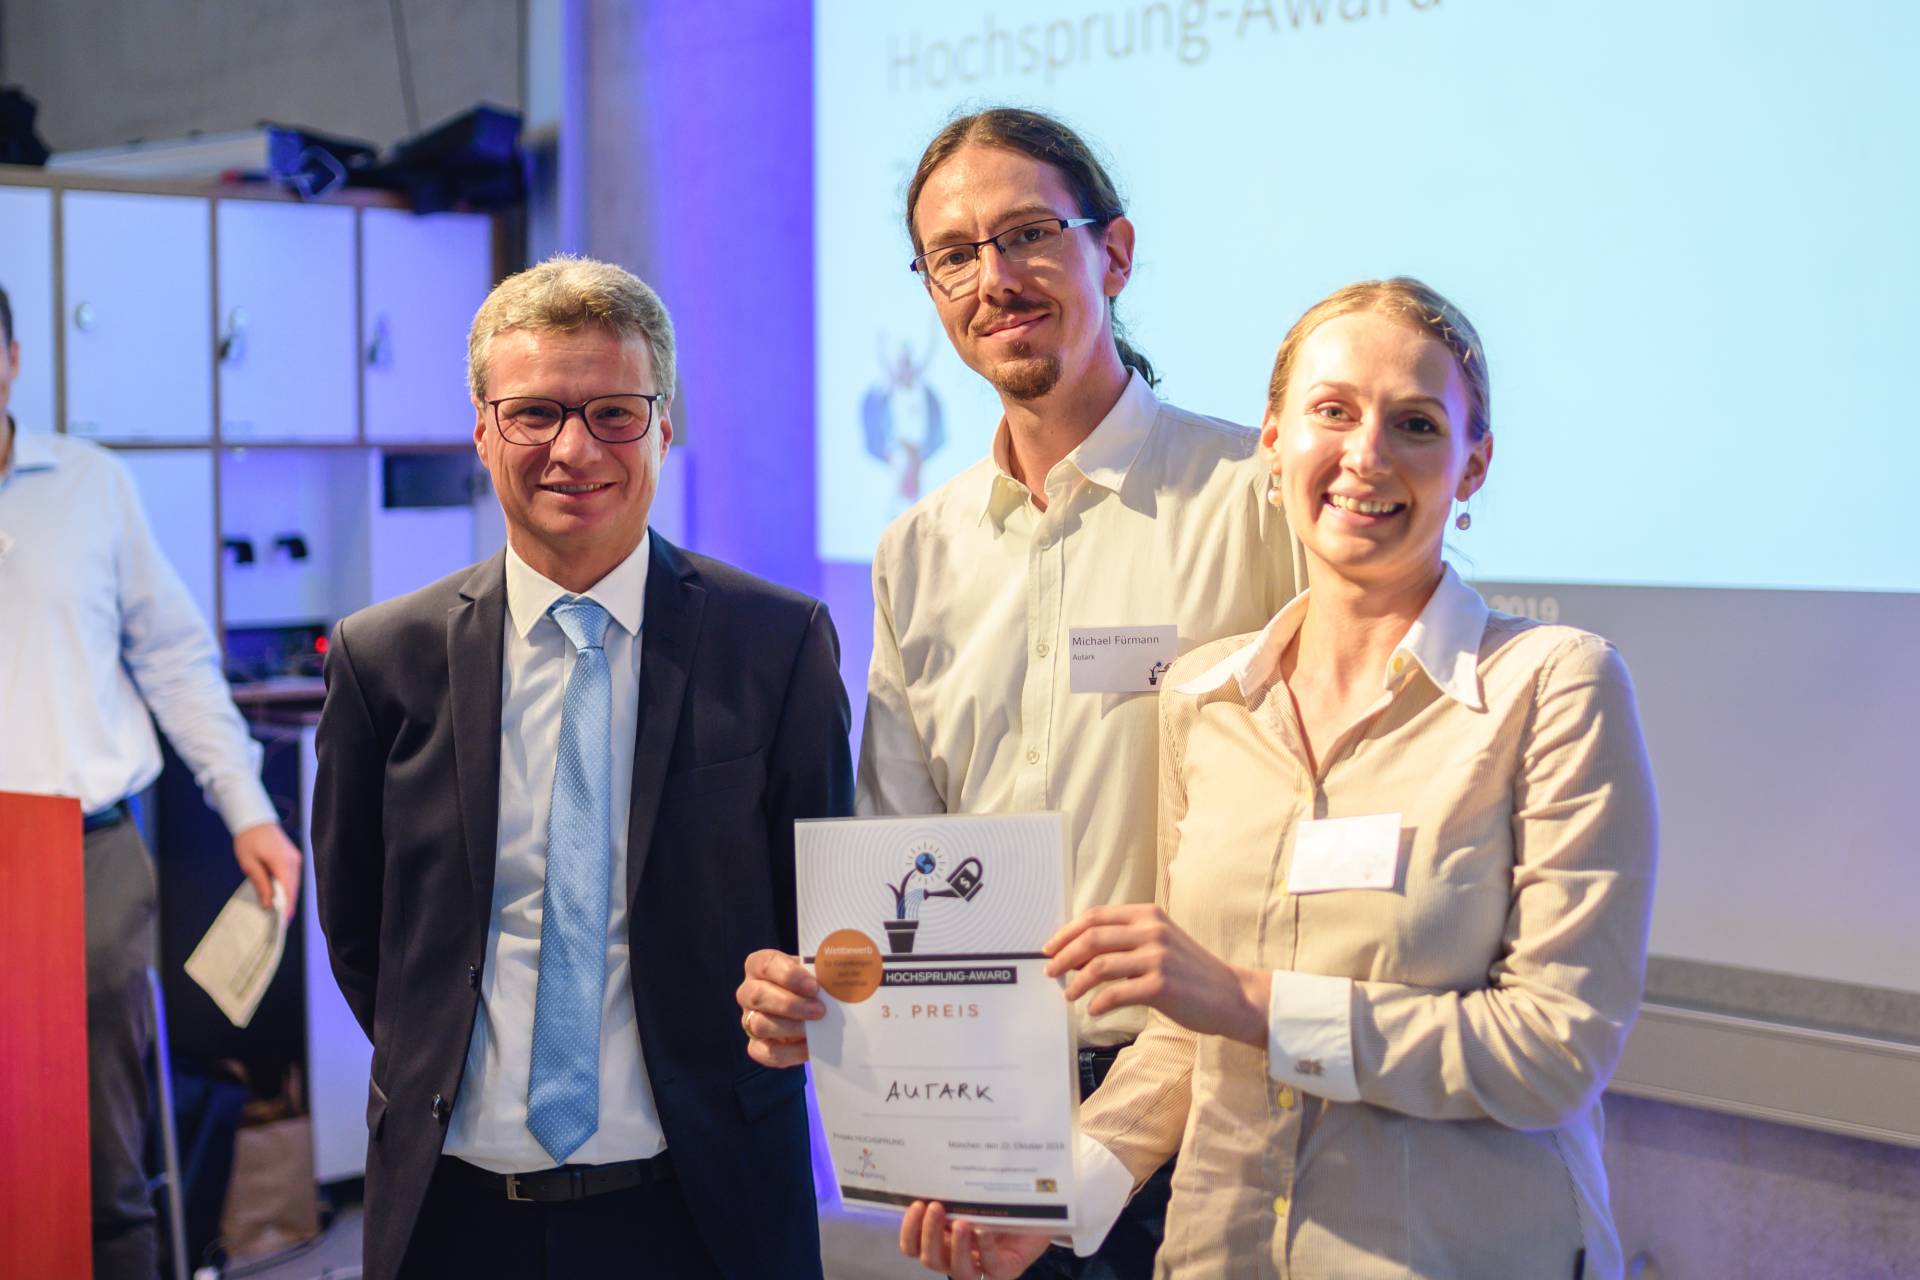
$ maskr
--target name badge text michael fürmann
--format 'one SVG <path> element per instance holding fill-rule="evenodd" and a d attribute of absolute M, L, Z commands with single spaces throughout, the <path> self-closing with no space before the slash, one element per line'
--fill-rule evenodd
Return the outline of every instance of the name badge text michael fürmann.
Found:
<path fill-rule="evenodd" d="M 1177 627 L 1172 625 L 1119 627 L 1076 627 L 1069 630 L 1070 688 L 1073 693 L 1124 693 L 1157 691 L 1165 672 L 1178 655 Z"/>

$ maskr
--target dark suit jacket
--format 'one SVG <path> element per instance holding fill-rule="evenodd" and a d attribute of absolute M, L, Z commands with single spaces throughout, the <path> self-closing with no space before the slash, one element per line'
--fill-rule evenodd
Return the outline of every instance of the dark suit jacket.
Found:
<path fill-rule="evenodd" d="M 838 641 L 824 605 L 718 562 L 679 551 L 654 533 L 647 581 L 627 858 L 633 988 L 642 1049 L 672 1160 L 702 1239 L 728 1276 L 819 1276 L 819 1252 L 801 1072 L 765 1070 L 747 1058 L 734 995 L 746 954 L 764 946 L 796 951 L 793 820 L 850 813 L 849 704 L 838 673 Z M 365 1227 L 366 1276 L 384 1280 L 398 1269 L 443 1145 L 474 1022 L 494 885 L 506 591 L 503 554 L 413 593 L 358 612 L 337 625 L 328 654 L 312 827 L 319 914 L 342 993 L 372 1041 Z"/>

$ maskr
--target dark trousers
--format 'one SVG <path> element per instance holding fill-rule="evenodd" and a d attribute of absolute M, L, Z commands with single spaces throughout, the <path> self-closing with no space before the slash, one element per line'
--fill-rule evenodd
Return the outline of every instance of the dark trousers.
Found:
<path fill-rule="evenodd" d="M 547 1203 L 512 1201 L 474 1186 L 453 1157 L 441 1157 L 399 1273 L 403 1280 L 437 1280 L 452 1276 L 484 1276 L 528 1280 L 563 1280 L 614 1275 L 663 1280 L 725 1280 L 697 1233 L 678 1181 L 670 1177 L 652 1184 L 575 1200 Z M 751 1206 L 741 1206 L 743 1230 L 751 1230 Z"/>
<path fill-rule="evenodd" d="M 153 865 L 133 823 L 126 820 L 85 834 L 84 865 L 93 1271 L 96 1280 L 153 1280 L 158 1270 L 157 1230 L 144 1159 L 150 1100 L 146 1061 L 154 1033 L 151 998 L 146 973 L 156 949 L 156 883 Z"/>

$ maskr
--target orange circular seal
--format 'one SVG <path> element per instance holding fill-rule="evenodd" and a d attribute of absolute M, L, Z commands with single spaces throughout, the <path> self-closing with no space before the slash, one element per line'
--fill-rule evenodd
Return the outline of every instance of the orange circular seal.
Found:
<path fill-rule="evenodd" d="M 823 990 L 842 1002 L 859 1004 L 872 996 L 880 984 L 883 969 L 880 950 L 872 939 L 859 930 L 843 929 L 829 934 L 821 943 L 815 957 L 815 975 Z"/>

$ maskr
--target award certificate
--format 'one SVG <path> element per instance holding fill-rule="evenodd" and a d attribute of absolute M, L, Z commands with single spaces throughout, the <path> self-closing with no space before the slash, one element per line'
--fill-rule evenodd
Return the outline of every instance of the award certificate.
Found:
<path fill-rule="evenodd" d="M 802 955 L 818 979 L 827 1016 L 806 1026 L 813 1078 L 837 1182 L 846 1205 L 900 1212 L 915 1199 L 940 1200 L 955 1217 L 1066 1230 L 1074 1226 L 1076 1077 L 1069 1009 L 1058 980 L 1045 976 L 1041 945 L 1065 921 L 1067 864 L 1064 821 L 1059 813 L 804 821 L 796 824 L 799 933 Z"/>

